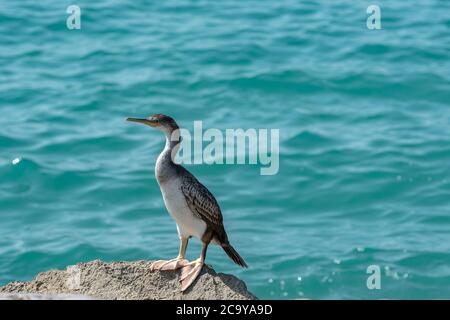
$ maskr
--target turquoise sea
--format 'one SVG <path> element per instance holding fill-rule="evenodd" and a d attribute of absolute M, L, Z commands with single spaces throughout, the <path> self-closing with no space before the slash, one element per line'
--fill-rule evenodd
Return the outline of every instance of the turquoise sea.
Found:
<path fill-rule="evenodd" d="M 194 120 L 202 120 L 204 128 L 280 128 L 280 167 L 277 175 L 261 176 L 258 165 L 192 165 L 186 166 L 218 197 L 231 241 L 251 267 L 245 271 L 234 265 L 218 247 L 211 247 L 206 261 L 219 272 L 236 274 L 261 299 L 385 299 L 450 298 L 450 2 L 445 0 L 385 1 L 293 1 L 180 1 L 2 0 L 0 8 L 0 286 L 14 280 L 29 280 L 38 272 L 96 259 L 109 261 L 172 258 L 178 253 L 178 242 L 175 226 L 165 209 L 154 175 L 154 162 L 164 143 L 162 133 L 123 121 L 125 117 L 165 113 L 175 118 L 182 127 L 192 128 Z M 366 8 L 372 4 L 380 5 L 382 30 L 368 30 Z M 81 8 L 81 30 L 67 30 L 67 6 L 74 4 Z M 374 264 L 381 268 L 381 289 L 368 290 L 366 268 Z M 192 241 L 188 251 L 190 259 L 199 256 L 199 241 Z"/>

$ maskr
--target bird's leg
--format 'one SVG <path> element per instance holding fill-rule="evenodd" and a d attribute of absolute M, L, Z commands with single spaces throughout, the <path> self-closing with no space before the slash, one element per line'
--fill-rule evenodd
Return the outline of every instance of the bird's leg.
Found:
<path fill-rule="evenodd" d="M 162 260 L 154 261 L 151 265 L 150 267 L 151 271 L 157 270 L 166 271 L 171 271 L 176 270 L 185 266 L 188 265 L 188 261 L 185 259 L 185 255 L 189 239 L 186 237 L 181 237 L 180 240 L 180 247 L 178 256 L 176 258 L 169 260 Z"/>
<path fill-rule="evenodd" d="M 185 291 L 196 279 L 199 275 L 203 267 L 206 255 L 207 248 L 209 243 L 202 242 L 202 249 L 200 257 L 196 260 L 189 263 L 181 269 L 181 274 L 180 278 L 181 286 L 181 291 Z"/>

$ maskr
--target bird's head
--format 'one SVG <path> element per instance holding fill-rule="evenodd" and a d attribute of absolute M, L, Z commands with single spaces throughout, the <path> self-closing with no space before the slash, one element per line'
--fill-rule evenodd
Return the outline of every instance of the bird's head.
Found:
<path fill-rule="evenodd" d="M 167 134 L 171 134 L 171 133 L 179 128 L 177 124 L 174 119 L 169 116 L 161 114 L 155 114 L 146 119 L 144 118 L 127 118 L 126 121 L 141 123 L 160 130 Z"/>

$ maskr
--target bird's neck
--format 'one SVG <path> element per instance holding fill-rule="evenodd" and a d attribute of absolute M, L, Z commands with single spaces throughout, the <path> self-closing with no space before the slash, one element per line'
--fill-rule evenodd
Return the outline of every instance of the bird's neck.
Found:
<path fill-rule="evenodd" d="M 181 138 L 179 132 L 179 130 L 170 130 L 172 131 L 165 132 L 165 138 L 166 138 L 164 150 L 161 152 L 168 155 L 169 156 L 169 160 L 173 163 L 173 161 L 177 153 L 180 146 Z"/>
<path fill-rule="evenodd" d="M 179 130 L 172 130 L 170 131 L 164 132 L 166 140 L 164 148 L 160 154 L 157 160 L 157 168 L 162 169 L 175 165 L 174 160 L 180 146 L 181 138 L 179 134 Z"/>
<path fill-rule="evenodd" d="M 157 179 L 160 184 L 165 182 L 169 180 L 176 172 L 176 168 L 178 165 L 174 163 L 173 159 L 174 160 L 180 145 L 181 139 L 180 135 L 166 133 L 166 141 L 165 146 L 163 150 L 158 157 L 155 167 L 155 174 Z"/>

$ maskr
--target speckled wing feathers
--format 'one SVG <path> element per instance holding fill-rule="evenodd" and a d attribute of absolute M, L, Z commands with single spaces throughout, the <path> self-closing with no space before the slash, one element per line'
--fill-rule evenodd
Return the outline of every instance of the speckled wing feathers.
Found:
<path fill-rule="evenodd" d="M 217 232 L 222 232 L 223 228 L 223 218 L 218 204 L 214 197 L 205 186 L 204 186 L 194 177 L 190 175 L 184 175 L 182 179 L 181 190 L 186 199 L 188 206 L 195 215 L 207 223 L 208 226 Z"/>

